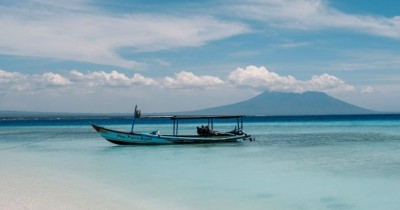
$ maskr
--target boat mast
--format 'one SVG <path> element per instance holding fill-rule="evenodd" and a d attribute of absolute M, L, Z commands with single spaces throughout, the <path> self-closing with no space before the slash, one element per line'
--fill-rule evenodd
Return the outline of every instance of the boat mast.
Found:
<path fill-rule="evenodd" d="M 133 133 L 135 122 L 137 117 L 139 117 L 138 114 L 137 105 L 135 105 L 135 108 L 133 120 L 131 128 L 131 133 Z"/>

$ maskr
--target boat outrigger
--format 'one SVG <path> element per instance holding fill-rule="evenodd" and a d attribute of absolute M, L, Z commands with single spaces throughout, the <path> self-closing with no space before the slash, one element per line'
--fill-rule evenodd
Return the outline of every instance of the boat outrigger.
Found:
<path fill-rule="evenodd" d="M 212 143 L 235 142 L 239 140 L 248 140 L 252 141 L 255 139 L 243 131 L 243 117 L 238 115 L 236 116 L 162 116 L 163 118 L 168 117 L 173 121 L 173 131 L 172 135 L 162 135 L 157 131 L 147 133 L 143 132 L 134 132 L 134 126 L 137 118 L 161 118 L 159 117 L 141 117 L 141 113 L 136 106 L 131 129 L 131 132 L 123 132 L 109 129 L 93 124 L 92 125 L 95 130 L 104 138 L 110 142 L 118 145 L 151 144 L 179 144 L 202 143 Z M 186 120 L 194 120 L 196 119 L 207 119 L 208 124 L 205 126 L 197 127 L 197 135 L 178 135 L 179 127 L 179 121 Z M 221 132 L 213 130 L 214 126 L 214 119 L 236 119 L 236 127 L 232 131 L 226 132 Z"/>

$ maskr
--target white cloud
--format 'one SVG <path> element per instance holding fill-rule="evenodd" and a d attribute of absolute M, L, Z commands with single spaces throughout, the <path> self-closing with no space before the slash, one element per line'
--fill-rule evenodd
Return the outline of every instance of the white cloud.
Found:
<path fill-rule="evenodd" d="M 326 92 L 350 92 L 355 90 L 354 87 L 347 84 L 342 80 L 334 76 L 324 73 L 326 74 L 318 75 L 314 75 L 310 80 L 300 83 L 305 86 L 304 87 L 305 90 L 323 91 Z"/>
<path fill-rule="evenodd" d="M 16 72 L 8 72 L 0 69 L 0 84 L 4 84 L 12 82 L 17 79 L 17 80 L 25 77 L 24 76 L 22 73 Z"/>
<path fill-rule="evenodd" d="M 27 0 L 27 2 L 29 2 L 33 4 L 37 4 L 43 7 L 47 7 L 63 9 L 74 10 L 79 10 L 83 11 L 87 9 L 90 5 L 91 4 L 89 4 L 91 0 Z"/>
<path fill-rule="evenodd" d="M 264 89 L 285 91 L 290 90 L 297 92 L 301 90 L 296 87 L 298 81 L 294 77 L 290 76 L 281 76 L 276 73 L 268 71 L 265 67 L 248 66 L 244 70 L 243 68 L 239 68 L 231 72 L 228 79 L 232 84 L 242 86 L 254 88 L 259 89 Z"/>
<path fill-rule="evenodd" d="M 370 86 L 369 86 L 362 88 L 360 91 L 361 93 L 368 94 L 375 92 L 374 88 Z"/>
<path fill-rule="evenodd" d="M 293 42 L 290 42 L 286 43 L 277 45 L 282 48 L 295 48 L 302 47 L 310 45 L 310 43 L 308 42 L 296 42 L 298 43 Z"/>
<path fill-rule="evenodd" d="M 18 91 L 22 91 L 28 88 L 28 83 L 26 83 L 27 79 L 27 77 L 21 73 L 17 72 L 8 72 L 0 69 L 0 93 L 2 92 L 6 92 L 7 90 Z"/>
<path fill-rule="evenodd" d="M 344 92 L 353 91 L 355 88 L 347 84 L 342 80 L 334 76 L 328 74 L 316 75 L 312 76 L 311 80 L 306 81 L 298 80 L 290 75 L 286 76 L 282 76 L 276 73 L 272 72 L 268 70 L 264 67 L 249 66 L 244 69 L 243 68 L 239 68 L 234 71 L 232 71 L 228 77 L 228 79 L 232 84 L 244 87 L 248 87 L 261 90 L 282 91 L 298 92 L 311 91 L 336 92 Z"/>
<path fill-rule="evenodd" d="M 185 16 L 145 13 L 118 15 L 113 16 L 95 9 L 91 10 L 90 4 L 85 4 L 86 11 L 79 10 L 81 2 L 70 3 L 63 1 L 52 3 L 40 0 L 31 5 L 29 0 L 23 4 L 11 4 L 11 6 L 0 6 L 0 53 L 10 55 L 47 57 L 68 60 L 90 62 L 99 64 L 112 65 L 128 68 L 133 68 L 141 64 L 136 61 L 127 59 L 120 56 L 116 51 L 120 48 L 130 48 L 136 51 L 155 51 L 174 48 L 199 46 L 211 41 L 221 39 L 243 33 L 248 32 L 248 27 L 238 22 L 225 21 L 209 16 Z"/>
<path fill-rule="evenodd" d="M 49 72 L 40 75 L 36 74 L 31 75 L 27 74 L 26 75 L 18 72 L 8 72 L 0 69 L 0 84 L 1 92 L 7 92 L 7 90 L 15 91 L 20 92 L 24 92 L 29 94 L 42 91 L 48 91 L 52 89 L 57 88 L 62 89 L 62 88 L 71 84 L 71 81 L 67 78 L 55 73 Z"/>
<path fill-rule="evenodd" d="M 73 69 L 70 73 L 71 80 L 77 83 L 81 83 L 88 86 L 92 87 L 97 86 L 118 86 L 122 87 L 123 86 L 127 87 L 128 86 L 139 85 L 150 86 L 158 84 L 154 79 L 148 78 L 136 73 L 130 78 L 124 74 L 118 72 L 114 70 L 109 73 L 103 71 L 99 71 L 84 73 L 74 70 Z"/>
<path fill-rule="evenodd" d="M 219 87 L 225 84 L 225 82 L 219 78 L 217 77 L 205 75 L 206 76 L 198 76 L 194 74 L 191 72 L 182 71 L 180 72 L 175 74 L 175 78 L 169 77 L 165 77 L 164 82 L 164 86 L 168 88 L 202 88 Z"/>
<path fill-rule="evenodd" d="M 396 16 L 389 18 L 381 16 L 359 15 L 349 14 L 338 10 L 330 6 L 326 0 L 247 0 L 249 1 L 239 2 L 229 7 L 228 11 L 235 15 L 241 17 L 267 23 L 275 27 L 284 27 L 288 28 L 309 30 L 331 28 L 351 30 L 380 36 L 395 38 L 400 38 L 400 16 Z"/>
<path fill-rule="evenodd" d="M 71 84 L 70 80 L 64 77 L 59 74 L 57 74 L 50 72 L 46 72 L 48 73 L 44 73 L 41 77 L 43 80 L 45 84 L 47 84 L 57 86 L 63 86 Z"/>
<path fill-rule="evenodd" d="M 136 73 L 131 77 L 129 77 L 124 74 L 114 71 L 109 72 L 99 71 L 84 73 L 74 70 L 70 71 L 70 73 L 66 75 L 62 75 L 50 72 L 48 72 L 41 74 L 24 74 L 16 72 L 8 72 L 0 69 L 0 92 L 12 92 L 14 91 L 22 93 L 30 94 L 46 92 L 59 93 L 68 91 L 72 92 L 87 91 L 99 87 L 124 87 L 147 86 L 155 86 L 159 83 L 153 79 L 146 77 Z"/>
<path fill-rule="evenodd" d="M 163 78 L 150 78 L 136 73 L 130 77 L 114 70 L 110 72 L 100 71 L 87 72 L 85 73 L 74 70 L 65 75 L 49 72 L 42 74 L 34 74 L 32 75 L 0 70 L 0 86 L 4 92 L 5 90 L 32 93 L 39 93 L 45 91 L 51 91 L 55 92 L 60 91 L 80 92 L 84 90 L 87 91 L 94 91 L 98 88 L 105 88 L 109 87 L 125 89 L 139 87 L 150 87 L 162 89 L 180 89 L 184 90 L 191 89 L 213 89 L 222 91 L 226 88 L 230 88 L 251 89 L 261 91 L 268 90 L 273 91 L 294 92 L 317 91 L 329 92 L 333 93 L 340 92 L 348 92 L 355 91 L 354 87 L 347 84 L 341 79 L 329 74 L 315 75 L 308 80 L 299 80 L 290 75 L 286 76 L 282 76 L 274 72 L 268 70 L 264 67 L 249 66 L 245 68 L 238 68 L 230 73 L 225 80 L 218 77 L 207 75 L 197 75 L 191 72 L 183 71 L 176 73 L 174 77 L 167 76 Z M 360 90 L 365 93 L 374 89 L 368 88 Z"/>

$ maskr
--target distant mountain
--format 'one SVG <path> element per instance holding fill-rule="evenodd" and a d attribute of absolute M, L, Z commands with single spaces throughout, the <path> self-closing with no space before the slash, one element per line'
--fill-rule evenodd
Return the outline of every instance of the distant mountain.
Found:
<path fill-rule="evenodd" d="M 261 115 L 276 116 L 299 115 L 336 115 L 359 114 L 380 114 L 377 112 L 356 106 L 334 98 L 322 92 L 286 93 L 278 92 L 264 92 L 259 95 L 250 99 L 240 102 L 228 105 L 221 106 L 193 111 L 169 113 L 153 113 L 153 115 L 167 114 L 202 115 Z M 110 117 L 131 117 L 132 114 L 128 113 L 110 113 L 106 114 L 94 113 L 67 113 L 45 112 L 8 111 L 0 111 L 0 118 L 21 117 L 80 117 L 84 116 L 89 117 L 100 117 L 105 116 Z"/>
<path fill-rule="evenodd" d="M 324 93 L 320 92 L 289 93 L 277 92 L 263 92 L 263 93 L 253 98 L 233 104 L 193 111 L 183 113 L 183 114 L 204 115 L 268 115 L 272 116 L 297 115 L 335 115 L 358 114 L 373 114 L 377 112 L 353 105 L 343 101 L 334 98 Z"/>

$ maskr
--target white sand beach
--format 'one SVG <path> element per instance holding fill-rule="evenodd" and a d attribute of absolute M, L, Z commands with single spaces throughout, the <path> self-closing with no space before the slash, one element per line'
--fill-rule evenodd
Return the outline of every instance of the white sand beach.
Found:
<path fill-rule="evenodd" d="M 112 186 L 101 183 L 95 180 L 88 179 L 85 175 L 79 176 L 69 173 L 58 171 L 56 166 L 53 170 L 47 166 L 40 166 L 40 164 L 29 158 L 29 153 L 24 156 L 21 152 L 7 151 L 0 152 L 0 209 L 14 210 L 29 209 L 54 210 L 55 209 L 87 209 L 161 209 L 179 209 L 177 206 L 169 207 L 165 203 L 161 205 L 150 198 L 141 195 L 133 190 L 129 192 L 119 191 L 116 186 Z"/>

